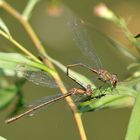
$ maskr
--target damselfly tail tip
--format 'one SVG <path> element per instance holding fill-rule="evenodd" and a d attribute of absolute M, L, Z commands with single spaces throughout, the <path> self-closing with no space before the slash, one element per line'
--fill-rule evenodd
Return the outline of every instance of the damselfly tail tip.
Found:
<path fill-rule="evenodd" d="M 8 118 L 10 119 L 6 119 L 5 122 L 7 124 L 8 124 L 16 120 L 15 118 Z"/>
<path fill-rule="evenodd" d="M 4 121 L 6 122 L 4 123 L 8 124 L 12 121 L 9 119 L 8 119 Z"/>

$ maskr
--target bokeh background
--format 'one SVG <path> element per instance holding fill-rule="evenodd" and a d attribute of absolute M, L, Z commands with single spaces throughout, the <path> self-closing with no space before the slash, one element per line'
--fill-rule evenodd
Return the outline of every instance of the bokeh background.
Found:
<path fill-rule="evenodd" d="M 33 12 L 30 22 L 36 32 L 44 45 L 49 55 L 65 65 L 74 63 L 82 60 L 84 57 L 80 51 L 76 46 L 67 25 L 71 20 L 72 14 L 76 14 L 80 18 L 85 21 L 88 33 L 92 41 L 97 54 L 101 60 L 104 67 L 110 71 L 117 74 L 120 81 L 126 78 L 131 72 L 126 71 L 126 66 L 132 62 L 126 58 L 110 45 L 101 35 L 97 30 L 99 30 L 105 34 L 106 34 L 125 44 L 126 47 L 131 47 L 133 52 L 133 48 L 121 31 L 114 24 L 99 18 L 94 15 L 93 10 L 95 6 L 101 2 L 104 3 L 118 15 L 122 17 L 127 21 L 129 29 L 135 34 L 139 33 L 139 14 L 140 10 L 139 8 L 140 0 L 129 0 L 125 1 L 119 0 L 102 0 L 104 1 L 96 0 L 70 0 L 59 0 L 57 5 L 53 5 L 52 1 L 43 0 L 38 3 Z M 64 100 L 56 103 L 50 106 L 44 111 L 38 113 L 32 117 L 26 117 L 13 123 L 8 125 L 4 123 L 4 121 L 11 108 L 0 112 L 0 135 L 10 140 L 32 140 L 30 139 L 39 140 L 66 140 L 78 140 L 80 139 L 76 125 L 72 114 L 65 101 Z M 124 139 L 131 111 L 131 108 L 122 108 L 124 109 L 108 110 L 104 110 L 82 114 L 82 118 L 87 135 L 88 140 L 113 140 L 120 140 Z M 0 16 L 5 22 L 14 38 L 29 50 L 33 52 L 37 56 L 39 55 L 29 37 L 21 25 L 12 17 L 2 9 L 0 9 Z M 35 85 L 33 83 L 27 82 L 23 89 L 25 98 L 27 102 L 31 102 L 36 99 L 40 98 L 47 95 L 51 95 L 59 93 L 59 89 L 52 89 Z M 12 52 L 19 51 L 6 40 L 0 37 L 0 49 L 5 51 Z M 19 11 L 22 12 L 27 2 L 27 0 L 20 1 L 18 0 L 6 1 Z M 65 76 L 65 74 L 58 69 L 65 84 L 69 87 L 78 86 Z M 84 72 L 85 76 L 89 73 Z"/>

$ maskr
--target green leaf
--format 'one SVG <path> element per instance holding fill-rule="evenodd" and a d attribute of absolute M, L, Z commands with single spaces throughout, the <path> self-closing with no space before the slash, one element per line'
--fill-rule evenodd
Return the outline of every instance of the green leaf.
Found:
<path fill-rule="evenodd" d="M 0 110 L 1 110 L 8 106 L 13 100 L 17 92 L 18 88 L 16 86 L 12 85 L 12 86 L 7 87 L 9 88 L 0 89 Z"/>
<path fill-rule="evenodd" d="M 129 64 L 127 67 L 128 71 L 129 70 L 133 68 L 137 68 L 137 69 L 140 67 L 140 63 L 138 62 L 134 62 L 136 63 Z"/>
<path fill-rule="evenodd" d="M 138 72 L 140 71 L 136 72 L 133 74 L 134 75 L 130 77 L 123 82 L 121 82 L 123 86 L 128 87 L 136 91 L 137 92 L 139 92 L 140 88 L 140 72 Z"/>
<path fill-rule="evenodd" d="M 6 53 L 0 52 L 0 68 L 4 69 L 5 70 L 9 69 L 10 70 L 14 70 L 12 71 L 16 70 L 18 64 L 23 64 L 27 66 L 36 68 L 37 69 L 41 69 L 47 72 L 49 73 L 47 74 L 53 75 L 54 73 L 54 71 L 46 66 L 46 65 L 36 62 L 33 61 L 27 57 L 23 55 L 16 53 Z"/>
<path fill-rule="evenodd" d="M 0 136 L 0 140 L 8 140 L 4 138 Z"/>
<path fill-rule="evenodd" d="M 6 25 L 0 17 L 0 28 L 6 33 L 10 36 L 11 36 L 9 30 Z"/>
<path fill-rule="evenodd" d="M 140 136 L 140 93 L 139 93 L 136 98 L 136 101 L 132 111 L 131 117 L 129 122 L 128 129 L 126 135 L 125 140 L 139 140 Z"/>
<path fill-rule="evenodd" d="M 78 107 L 79 107 L 80 112 L 85 112 L 97 110 L 107 108 L 119 108 L 132 106 L 134 104 L 136 95 L 137 95 L 137 91 L 132 88 L 134 87 L 127 87 L 126 85 L 120 84 L 115 88 L 117 89 L 111 90 L 110 88 L 104 89 L 97 89 L 93 91 L 94 95 L 93 93 L 93 99 L 89 100 L 85 102 L 80 103 Z M 98 94 L 100 95 L 103 94 L 106 95 L 100 98 L 95 98 Z"/>
<path fill-rule="evenodd" d="M 14 109 L 13 107 L 12 112 L 11 110 L 8 116 L 9 116 L 9 117 L 17 115 L 17 113 L 22 109 L 20 108 L 25 108 L 25 100 L 23 95 L 24 95 L 21 90 L 18 90 L 17 94 L 16 95 L 16 102 L 14 102 Z M 17 85 L 19 89 L 20 89 L 20 85 Z M 23 80 L 17 82 L 20 82 L 18 83 L 22 82 Z M 23 83 L 21 83 L 21 84 L 22 84 Z"/>

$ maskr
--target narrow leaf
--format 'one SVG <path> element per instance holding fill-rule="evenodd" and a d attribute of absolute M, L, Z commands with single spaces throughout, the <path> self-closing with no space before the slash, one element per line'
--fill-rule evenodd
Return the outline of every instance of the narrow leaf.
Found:
<path fill-rule="evenodd" d="M 6 53 L 0 52 L 0 68 L 5 69 L 16 70 L 16 66 L 19 64 L 24 64 L 30 67 L 35 67 L 33 68 L 41 69 L 47 72 L 49 73 L 47 74 L 53 75 L 54 73 L 54 71 L 45 65 L 31 60 L 32 59 L 28 59 L 30 58 L 23 55 L 16 53 Z"/>
<path fill-rule="evenodd" d="M 0 89 L 0 110 L 3 109 L 9 105 L 13 100 L 16 94 L 18 89 L 16 88 L 18 87 L 11 85 L 13 86 L 7 87 L 9 88 Z"/>
<path fill-rule="evenodd" d="M 133 63 L 127 66 L 128 71 L 129 70 L 133 68 L 137 68 L 137 70 L 140 66 L 140 63 L 138 62 L 134 62 L 136 63 Z"/>
<path fill-rule="evenodd" d="M 125 140 L 139 140 L 140 136 L 140 113 L 139 109 L 140 101 L 140 94 L 138 94 L 136 100 L 135 104 L 132 111 L 131 117 L 129 122 L 128 129 L 127 131 Z"/>
<path fill-rule="evenodd" d="M 105 89 L 101 89 L 93 90 L 93 99 L 89 100 L 85 102 L 83 102 L 79 104 L 79 108 L 80 112 L 84 112 L 97 110 L 107 108 L 119 108 L 132 106 L 134 104 L 136 95 L 137 95 L 137 91 L 134 90 L 133 87 L 128 87 L 124 85 L 119 85 L 113 90 L 108 89 L 110 88 Z M 100 98 L 94 98 L 99 94 L 104 94 L 104 96 Z"/>
<path fill-rule="evenodd" d="M 6 25 L 0 17 L 0 28 L 6 33 L 10 36 L 11 36 L 9 30 Z"/>
<path fill-rule="evenodd" d="M 0 140 L 8 140 L 4 138 L 0 136 Z"/>

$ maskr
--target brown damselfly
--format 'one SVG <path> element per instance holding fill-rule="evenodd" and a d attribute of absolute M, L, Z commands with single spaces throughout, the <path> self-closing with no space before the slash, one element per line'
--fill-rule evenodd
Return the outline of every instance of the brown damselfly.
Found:
<path fill-rule="evenodd" d="M 58 97 L 51 98 L 51 100 L 41 103 L 38 105 L 36 105 L 32 107 L 26 111 L 18 115 L 8 119 L 4 122 L 9 123 L 10 123 L 19 119 L 27 115 L 30 115 L 28 116 L 32 115 L 33 112 L 46 106 L 59 100 L 67 97 L 73 95 L 81 95 L 79 94 L 83 95 L 84 94 L 90 97 L 92 94 L 92 90 L 89 84 L 87 87 L 88 88 L 72 88 L 67 94 L 61 95 L 56 96 Z"/>
<path fill-rule="evenodd" d="M 118 79 L 116 74 L 112 74 L 107 70 L 102 68 L 102 64 L 98 56 L 97 56 L 93 47 L 93 44 L 89 38 L 88 33 L 87 35 L 87 30 L 83 27 L 84 25 L 84 21 L 78 18 L 73 17 L 71 21 L 68 24 L 71 30 L 71 32 L 73 36 L 75 42 L 81 51 L 88 59 L 88 60 L 93 61 L 91 62 L 95 64 L 93 65 L 95 66 L 91 67 L 82 63 L 73 64 L 69 65 L 67 65 L 67 69 L 66 73 L 68 77 L 69 77 L 74 81 L 77 83 L 78 83 L 78 80 L 74 78 L 69 75 L 69 68 L 71 68 L 77 66 L 83 67 L 91 71 L 97 75 L 99 80 L 100 80 L 111 85 L 114 89 L 115 88 L 118 82 Z"/>

